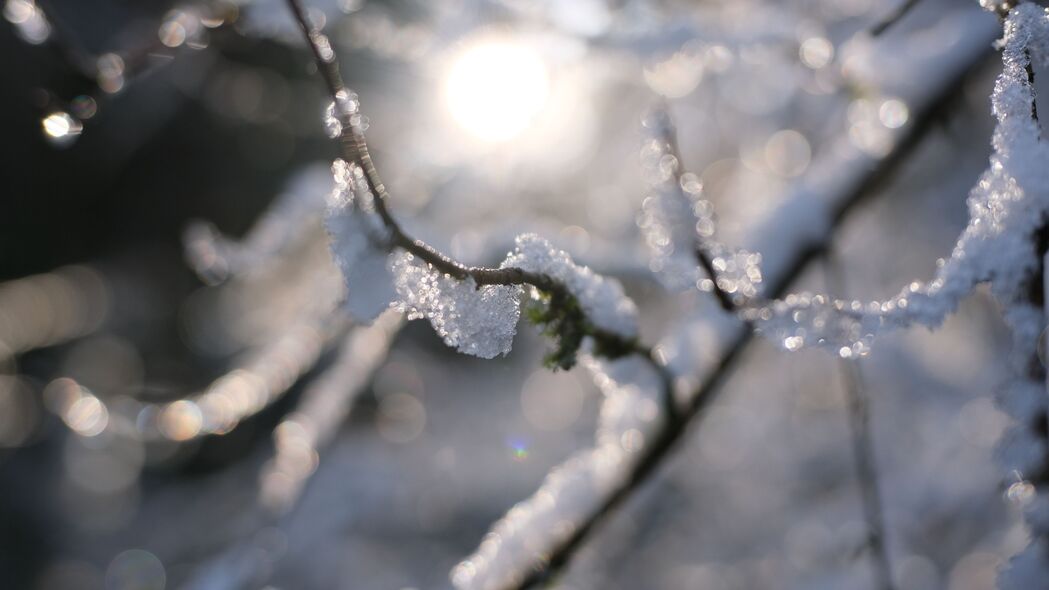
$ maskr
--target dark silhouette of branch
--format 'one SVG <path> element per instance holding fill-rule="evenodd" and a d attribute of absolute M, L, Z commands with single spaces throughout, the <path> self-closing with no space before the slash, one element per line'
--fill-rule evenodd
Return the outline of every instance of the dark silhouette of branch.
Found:
<path fill-rule="evenodd" d="M 870 29 L 871 36 L 876 37 L 881 35 L 888 29 L 899 21 L 909 13 L 921 0 L 903 0 L 896 8 Z"/>
<path fill-rule="evenodd" d="M 837 363 L 840 371 L 845 398 L 853 461 L 859 486 L 864 516 L 868 529 L 867 548 L 870 552 L 872 571 L 876 588 L 884 590 L 894 590 L 891 562 L 886 543 L 887 538 L 879 476 L 870 427 L 869 399 L 867 395 L 859 358 L 839 358 Z M 844 293 L 844 279 L 840 259 L 830 249 L 825 258 L 826 279 L 828 290 Z"/>

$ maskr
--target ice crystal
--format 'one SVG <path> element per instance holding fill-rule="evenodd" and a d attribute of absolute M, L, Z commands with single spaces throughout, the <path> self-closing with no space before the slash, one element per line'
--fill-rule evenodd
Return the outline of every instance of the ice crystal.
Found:
<path fill-rule="evenodd" d="M 520 312 L 519 299 L 522 288 L 511 285 L 485 285 L 478 288 L 472 277 L 461 280 L 440 272 L 405 251 L 392 256 L 390 267 L 396 278 L 395 286 L 401 301 L 400 305 L 410 319 L 426 317 L 445 343 L 464 353 L 483 358 L 492 358 L 510 351 Z"/>
<path fill-rule="evenodd" d="M 637 337 L 637 309 L 633 301 L 626 296 L 621 286 L 617 281 L 599 276 L 587 267 L 576 265 L 566 253 L 555 248 L 546 240 L 534 234 L 523 234 L 515 240 L 516 248 L 503 263 L 503 267 L 517 267 L 527 271 L 546 275 L 564 286 L 578 301 L 590 322 L 596 327 L 628 339 Z"/>
<path fill-rule="evenodd" d="M 534 495 L 513 507 L 504 517 L 495 523 L 475 553 L 458 564 L 451 573 L 452 582 L 458 589 L 495 590 L 517 586 L 531 573 L 542 567 L 552 551 L 571 537 L 625 481 L 634 465 L 661 425 L 658 399 L 662 391 L 661 378 L 637 357 L 604 363 L 589 359 L 584 361 L 604 395 L 595 446 L 578 452 L 550 472 Z"/>

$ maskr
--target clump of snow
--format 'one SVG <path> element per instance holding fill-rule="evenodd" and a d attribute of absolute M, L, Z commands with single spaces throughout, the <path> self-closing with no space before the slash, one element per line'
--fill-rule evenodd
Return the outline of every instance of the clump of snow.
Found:
<path fill-rule="evenodd" d="M 396 278 L 395 284 L 400 300 L 399 307 L 408 313 L 409 320 L 426 317 L 446 343 L 464 353 L 484 358 L 492 358 L 510 351 L 520 313 L 519 303 L 521 287 L 513 285 L 485 285 L 478 288 L 473 278 L 459 279 L 440 272 L 406 252 L 400 252 L 391 257 L 390 269 Z"/>
<path fill-rule="evenodd" d="M 363 177 L 363 172 L 358 165 L 337 159 L 332 167 L 335 183 L 325 221 L 325 225 L 330 236 L 331 253 L 343 276 L 346 287 L 345 309 L 350 316 L 360 322 L 371 322 L 396 298 L 393 280 L 393 275 L 388 263 L 389 256 L 385 246 L 387 233 L 380 220 L 371 211 L 371 196 Z"/>
<path fill-rule="evenodd" d="M 544 274 L 563 285 L 576 298 L 592 324 L 601 329 L 628 339 L 637 336 L 637 308 L 631 299 L 627 297 L 618 281 L 602 277 L 586 267 L 575 264 L 567 253 L 557 249 L 544 239 L 534 234 L 524 234 L 515 239 L 516 249 L 503 262 L 502 267 L 517 267 L 530 272 Z"/>
<path fill-rule="evenodd" d="M 488 285 L 478 288 L 472 279 L 460 280 L 439 272 L 407 252 L 387 253 L 388 231 L 374 210 L 374 199 L 360 166 L 340 159 L 333 166 L 336 187 L 332 194 L 326 223 L 331 239 L 332 254 L 343 274 L 347 287 L 345 309 L 355 320 L 369 322 L 392 304 L 408 314 L 409 319 L 427 318 L 444 341 L 461 352 L 488 359 L 509 352 L 519 316 L 520 286 Z"/>
<path fill-rule="evenodd" d="M 258 268 L 283 253 L 317 225 L 324 211 L 324 194 L 330 190 L 331 176 L 323 165 L 309 167 L 295 175 L 284 192 L 279 195 L 242 239 L 237 240 L 222 234 L 213 224 L 203 221 L 193 221 L 186 229 L 183 236 L 186 261 L 202 280 L 210 285 L 220 283 L 231 277 Z"/>
<path fill-rule="evenodd" d="M 587 356 L 584 361 L 604 395 L 595 446 L 578 452 L 550 472 L 534 495 L 510 509 L 505 516 L 495 523 L 474 554 L 466 558 L 453 569 L 450 580 L 457 589 L 498 590 L 517 586 L 530 574 L 543 566 L 552 551 L 565 542 L 600 509 L 610 495 L 624 483 L 643 451 L 662 426 L 659 401 L 663 389 L 660 376 L 639 358 L 634 357 L 601 363 Z"/>
<path fill-rule="evenodd" d="M 347 283 L 346 310 L 357 321 L 371 321 L 393 302 L 412 319 L 427 318 L 444 341 L 461 352 L 484 358 L 491 358 L 509 352 L 519 319 L 522 288 L 517 285 L 477 285 L 473 278 L 460 279 L 443 273 L 408 252 L 387 253 L 388 231 L 374 211 L 374 199 L 360 166 L 337 159 L 333 167 L 336 185 L 331 198 L 326 224 L 331 238 L 331 251 Z M 535 235 L 523 235 L 516 239 L 516 248 L 503 263 L 504 268 L 512 266 L 546 275 L 564 286 L 576 298 L 591 323 L 598 328 L 630 339 L 637 336 L 637 310 L 618 282 L 598 276 L 589 269 L 574 264 L 569 256 Z"/>

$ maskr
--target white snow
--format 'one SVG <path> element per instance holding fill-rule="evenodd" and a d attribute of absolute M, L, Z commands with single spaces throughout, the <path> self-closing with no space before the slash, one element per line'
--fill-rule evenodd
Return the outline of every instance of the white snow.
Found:
<path fill-rule="evenodd" d="M 472 278 L 460 280 L 440 272 L 406 252 L 399 252 L 391 257 L 390 270 L 396 276 L 395 287 L 400 298 L 399 307 L 408 314 L 409 319 L 427 318 L 446 343 L 463 353 L 484 358 L 491 358 L 508 353 L 511 347 L 520 313 L 519 301 L 521 290 L 520 286 L 488 285 L 478 287 Z"/>
<path fill-rule="evenodd" d="M 576 297 L 589 320 L 597 327 L 626 338 L 633 338 L 638 334 L 637 309 L 632 300 L 627 297 L 618 281 L 602 277 L 586 267 L 575 264 L 567 253 L 555 248 L 546 240 L 534 234 L 524 234 L 515 239 L 516 249 L 503 262 L 502 267 L 517 267 L 527 271 L 544 274 L 564 285 L 569 292 Z"/>
<path fill-rule="evenodd" d="M 332 256 L 342 273 L 346 286 L 345 308 L 352 318 L 360 322 L 371 322 L 396 298 L 392 272 L 388 264 L 389 255 L 384 244 L 387 234 L 385 229 L 376 215 L 368 210 L 371 206 L 371 197 L 363 178 L 363 173 L 359 166 L 337 159 L 332 167 L 335 180 L 335 188 L 330 199 L 325 225 L 329 233 Z"/>

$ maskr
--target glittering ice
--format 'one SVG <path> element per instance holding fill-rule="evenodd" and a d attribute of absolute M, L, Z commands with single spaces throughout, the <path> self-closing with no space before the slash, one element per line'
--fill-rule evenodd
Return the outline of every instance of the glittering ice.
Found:
<path fill-rule="evenodd" d="M 727 247 L 714 239 L 715 223 L 712 204 L 702 197 L 702 184 L 697 176 L 684 170 L 673 146 L 674 131 L 665 110 L 657 109 L 647 115 L 643 122 L 645 138 L 641 151 L 642 168 L 650 193 L 644 200 L 638 221 L 651 255 L 650 266 L 667 288 L 678 290 L 693 288 L 712 292 L 715 283 L 739 305 L 757 295 L 762 278 L 760 270 L 760 255 Z M 701 269 L 697 255 L 701 251 L 712 264 L 717 277 L 708 277 Z"/>
<path fill-rule="evenodd" d="M 256 269 L 284 253 L 318 225 L 325 208 L 325 194 L 331 188 L 331 175 L 323 165 L 308 168 L 296 174 L 284 192 L 275 199 L 244 237 L 238 240 L 223 234 L 213 224 L 203 221 L 194 221 L 186 228 L 183 239 L 186 260 L 201 279 L 210 284 L 220 283 L 233 276 Z"/>
<path fill-rule="evenodd" d="M 406 252 L 400 252 L 391 257 L 390 269 L 396 277 L 395 286 L 401 302 L 400 307 L 407 312 L 410 319 L 426 317 L 446 343 L 464 353 L 484 358 L 492 358 L 510 351 L 520 313 L 519 301 L 521 290 L 520 286 L 488 285 L 478 287 L 472 278 L 461 280 L 438 271 Z"/>
<path fill-rule="evenodd" d="M 324 118 L 325 129 L 330 138 L 337 138 L 343 133 L 343 121 L 350 120 L 352 124 L 361 124 L 362 120 L 359 110 L 359 102 L 356 94 L 346 90 L 341 90 L 337 96 L 337 100 L 330 102 L 325 111 Z"/>

